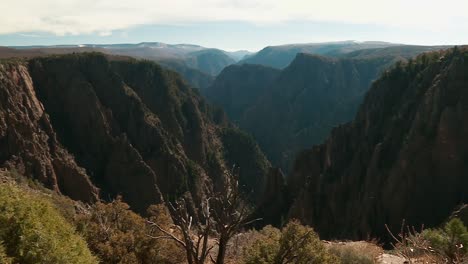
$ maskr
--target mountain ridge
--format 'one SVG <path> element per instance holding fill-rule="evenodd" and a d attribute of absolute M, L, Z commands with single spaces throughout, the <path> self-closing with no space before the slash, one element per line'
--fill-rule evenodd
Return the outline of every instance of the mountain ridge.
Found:
<path fill-rule="evenodd" d="M 304 151 L 298 156 L 288 182 L 291 194 L 296 194 L 289 215 L 313 226 L 325 238 L 361 239 L 375 236 L 384 238 L 388 235 L 385 229 L 387 223 L 392 231 L 400 227 L 403 218 L 409 226 L 424 224 L 428 227 L 439 225 L 460 203 L 466 203 L 467 194 L 467 166 L 466 137 L 468 130 L 466 124 L 468 99 L 466 74 L 468 58 L 468 49 L 463 47 L 445 51 L 426 53 L 405 64 L 399 63 L 375 82 L 367 94 L 353 122 L 336 127 L 324 143 Z"/>
<path fill-rule="evenodd" d="M 122 195 L 135 211 L 143 213 L 149 205 L 167 200 L 172 200 L 183 195 L 193 201 L 192 206 L 199 204 L 206 191 L 212 187 L 215 191 L 223 185 L 224 171 L 235 164 L 240 168 L 240 182 L 247 193 L 259 187 L 264 181 L 270 165 L 254 141 L 245 141 L 245 135 L 236 131 L 225 118 L 223 112 L 209 105 L 174 72 L 163 69 L 155 63 L 94 53 L 45 56 L 26 60 L 1 61 L 0 95 L 3 102 L 12 102 L 18 106 L 5 108 L 0 107 L 0 146 L 3 151 L 0 157 L 0 167 L 15 169 L 20 173 L 39 180 L 49 187 L 77 199 L 88 201 L 97 198 L 98 185 L 101 198 L 107 199 Z M 240 148 L 241 152 L 252 153 L 252 159 L 245 160 L 234 147 Z M 22 149 L 17 146 L 28 146 L 30 141 L 37 145 Z M 65 160 L 69 166 L 62 165 L 59 160 Z M 32 131 L 38 131 L 41 142 Z M 26 84 L 22 91 L 16 88 Z M 54 157 L 55 153 L 64 153 Z M 77 184 L 83 182 L 89 185 Z"/>

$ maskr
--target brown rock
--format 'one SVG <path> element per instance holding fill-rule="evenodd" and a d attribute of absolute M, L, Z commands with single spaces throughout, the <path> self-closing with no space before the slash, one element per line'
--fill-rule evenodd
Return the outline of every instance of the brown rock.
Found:
<path fill-rule="evenodd" d="M 75 54 L 37 58 L 21 62 L 12 60 L 0 62 L 0 166 L 14 169 L 26 176 L 38 179 L 47 186 L 77 199 L 91 202 L 97 198 L 97 185 L 100 189 L 101 198 L 108 200 L 120 195 L 136 211 L 144 213 L 149 205 L 184 196 L 196 205 L 200 203 L 207 191 L 222 185 L 225 178 L 224 170 L 233 164 L 241 165 L 241 179 L 248 177 L 259 178 L 247 182 L 263 182 L 265 166 L 270 165 L 255 143 L 236 144 L 244 139 L 234 132 L 230 142 L 239 147 L 236 151 L 245 146 L 247 151 L 254 150 L 256 160 L 251 162 L 239 159 L 239 155 L 226 156 L 227 150 L 221 137 L 222 131 L 231 127 L 221 112 L 210 106 L 174 72 L 164 70 L 154 63 L 94 54 Z M 254 187 L 247 184 L 247 191 Z"/>
<path fill-rule="evenodd" d="M 72 157 L 57 141 L 48 116 L 45 112 L 42 104 L 38 99 L 30 76 L 26 67 L 20 63 L 5 63 L 0 65 L 0 166 L 16 170 L 20 173 L 35 178 L 49 187 L 82 201 L 91 202 L 96 200 L 98 191 L 90 181 L 84 170 L 75 163 Z"/>

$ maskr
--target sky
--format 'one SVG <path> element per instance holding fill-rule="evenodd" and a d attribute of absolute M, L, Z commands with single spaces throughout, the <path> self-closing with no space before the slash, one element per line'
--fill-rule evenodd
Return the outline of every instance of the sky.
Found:
<path fill-rule="evenodd" d="M 293 43 L 305 43 L 348 40 L 364 41 L 369 40 L 425 45 L 468 44 L 468 0 L 447 0 L 443 1 L 425 0 L 221 0 L 42 0 L 0 0 L 2 12 L 0 19 L 0 46 L 50 45 L 71 44 L 94 44 L 160 42 L 172 44 L 187 43 L 228 50 L 245 50 L 256 51 L 266 46 Z"/>

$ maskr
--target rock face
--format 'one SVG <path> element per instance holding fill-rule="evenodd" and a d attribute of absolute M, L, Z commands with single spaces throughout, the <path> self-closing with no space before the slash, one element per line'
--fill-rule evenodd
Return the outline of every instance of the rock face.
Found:
<path fill-rule="evenodd" d="M 289 173 L 293 160 L 299 151 L 323 142 L 333 127 L 351 121 L 371 84 L 383 71 L 398 61 L 408 59 L 426 51 L 441 48 L 433 46 L 396 46 L 388 43 L 370 42 L 361 43 L 351 42 L 337 42 L 337 43 L 290 45 L 266 48 L 255 56 L 247 58 L 244 62 L 269 64 L 261 60 L 256 62 L 255 57 L 276 58 L 289 58 L 285 69 L 280 71 L 266 66 L 247 64 L 229 66 L 218 76 L 212 85 L 203 92 L 210 101 L 222 107 L 232 121 L 253 135 L 274 165 L 281 167 L 284 172 Z M 309 52 L 317 54 L 326 54 L 327 57 L 297 52 Z"/>
<path fill-rule="evenodd" d="M 0 166 L 15 170 L 19 173 L 30 176 L 42 182 L 48 187 L 82 201 L 91 202 L 97 199 L 98 190 L 91 182 L 84 169 L 76 164 L 73 157 L 63 147 L 57 139 L 56 133 L 51 124 L 49 116 L 44 109 L 43 104 L 39 101 L 26 65 L 22 63 L 1 63 L 0 69 Z"/>
<path fill-rule="evenodd" d="M 206 50 L 197 51 L 189 54 L 187 59 L 184 60 L 189 67 L 197 69 L 205 73 L 215 76 L 217 75 L 227 66 L 235 63 L 235 60 L 227 55 L 226 53 L 220 50 L 214 49 L 204 49 Z"/>
<path fill-rule="evenodd" d="M 183 61 L 175 60 L 163 60 L 156 62 L 165 67 L 171 70 L 175 71 L 181 75 L 191 86 L 200 90 L 203 91 L 212 84 L 215 78 L 207 73 L 202 72 L 199 70 L 188 67 Z"/>
<path fill-rule="evenodd" d="M 225 169 L 235 164 L 241 168 L 241 180 L 249 191 L 255 187 L 249 184 L 258 180 L 250 177 L 258 177 L 260 182 L 265 179 L 269 164 L 254 142 L 247 146 L 259 160 L 251 161 L 239 160 L 237 155 L 227 155 L 229 149 L 225 147 L 222 135 L 225 130 L 234 129 L 225 119 L 223 113 L 207 104 L 174 72 L 165 70 L 154 63 L 108 57 L 97 53 L 66 55 L 31 59 L 24 63 L 6 62 L 1 64 L 0 109 L 0 165 L 18 169 L 27 176 L 31 176 L 76 199 L 91 200 L 96 198 L 97 186 L 100 190 L 102 198 L 106 199 L 121 195 L 137 212 L 144 212 L 148 205 L 189 194 L 196 205 L 200 202 L 207 189 L 222 186 Z M 244 142 L 241 136 L 235 134 L 230 137 L 232 144 L 246 146 L 236 142 Z M 267 168 L 258 168 L 259 164 Z"/>
<path fill-rule="evenodd" d="M 397 231 L 403 218 L 412 225 L 418 226 L 423 223 L 428 227 L 439 224 L 460 204 L 468 201 L 468 83 L 468 48 L 424 54 L 406 64 L 398 64 L 373 84 L 358 112 L 354 121 L 334 129 L 325 143 L 300 153 L 288 182 L 291 193 L 295 195 L 289 217 L 297 218 L 315 227 L 323 238 L 350 238 L 383 237 L 386 233 L 383 225 L 388 224 Z"/>
<path fill-rule="evenodd" d="M 203 92 L 210 101 L 219 106 L 222 107 L 231 120 L 238 122 L 243 119 L 243 116 L 247 109 L 253 106 L 261 96 L 268 92 L 268 89 L 280 74 L 280 70 L 260 65 L 245 64 L 243 65 L 232 65 L 227 67 L 219 74 L 214 83 Z"/>
<path fill-rule="evenodd" d="M 272 224 L 276 226 L 282 226 L 286 223 L 288 211 L 290 204 L 290 196 L 287 189 L 286 183 L 286 179 L 281 169 L 277 168 L 272 168 L 269 172 L 262 194 L 262 196 L 258 204 L 256 215 L 260 219 L 256 224 L 259 228 L 267 224 Z"/>
<path fill-rule="evenodd" d="M 334 126 L 344 123 L 352 119 L 361 100 L 371 83 L 378 75 L 384 66 L 393 61 L 391 57 L 363 61 L 351 59 L 335 59 L 307 54 L 299 54 L 289 67 L 283 70 L 263 95 L 258 99 L 256 103 L 245 112 L 239 123 L 241 128 L 252 133 L 273 163 L 287 172 L 298 151 L 323 141 Z"/>

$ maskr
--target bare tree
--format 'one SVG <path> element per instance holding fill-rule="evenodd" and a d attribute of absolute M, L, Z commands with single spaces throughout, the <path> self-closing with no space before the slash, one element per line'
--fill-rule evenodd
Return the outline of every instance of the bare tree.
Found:
<path fill-rule="evenodd" d="M 156 239 L 170 239 L 174 241 L 186 251 L 187 260 L 189 264 L 204 264 L 214 246 L 208 246 L 209 233 L 211 229 L 210 210 L 208 200 L 206 200 L 201 209 L 204 221 L 203 225 L 201 221 L 195 222 L 190 214 L 189 214 L 186 200 L 183 198 L 173 204 L 169 202 L 169 209 L 175 225 L 180 232 L 181 238 L 179 238 L 179 234 L 171 230 L 166 230 L 157 223 L 150 221 L 147 222 L 152 226 L 156 227 L 163 235 L 159 236 L 151 236 Z"/>
<path fill-rule="evenodd" d="M 245 226 L 258 219 L 250 219 L 252 209 L 244 200 L 239 188 L 238 175 L 234 168 L 230 171 L 225 172 L 225 184 L 221 191 L 217 192 L 210 192 L 202 205 L 201 212 L 202 219 L 194 224 L 193 217 L 189 214 L 186 201 L 183 198 L 174 204 L 169 203 L 169 207 L 174 223 L 181 233 L 181 238 L 169 230 L 166 230 L 156 223 L 149 221 L 149 224 L 157 228 L 164 235 L 153 238 L 160 239 L 172 239 L 186 251 L 188 264 L 203 264 L 209 256 L 212 263 L 220 264 L 224 263 L 227 247 L 231 238 Z M 212 232 L 218 246 L 218 251 L 215 260 L 210 254 L 215 245 L 209 245 L 209 237 Z"/>
<path fill-rule="evenodd" d="M 226 181 L 222 192 L 215 194 L 210 200 L 212 211 L 212 217 L 217 234 L 218 252 L 216 260 L 211 261 L 217 264 L 223 264 L 229 240 L 243 228 L 247 225 L 260 219 L 252 219 L 251 217 L 253 210 L 243 198 L 243 195 L 239 187 L 239 174 L 235 167 L 230 171 L 226 171 Z"/>
<path fill-rule="evenodd" d="M 386 223 L 385 228 L 394 242 L 390 243 L 397 253 L 402 257 L 409 263 L 413 263 L 413 258 L 420 256 L 423 256 L 432 261 L 436 261 L 437 256 L 435 251 L 431 247 L 428 241 L 422 235 L 424 228 L 423 224 L 419 232 L 412 226 L 406 225 L 405 219 L 403 218 L 399 234 L 394 234 L 390 229 Z"/>

